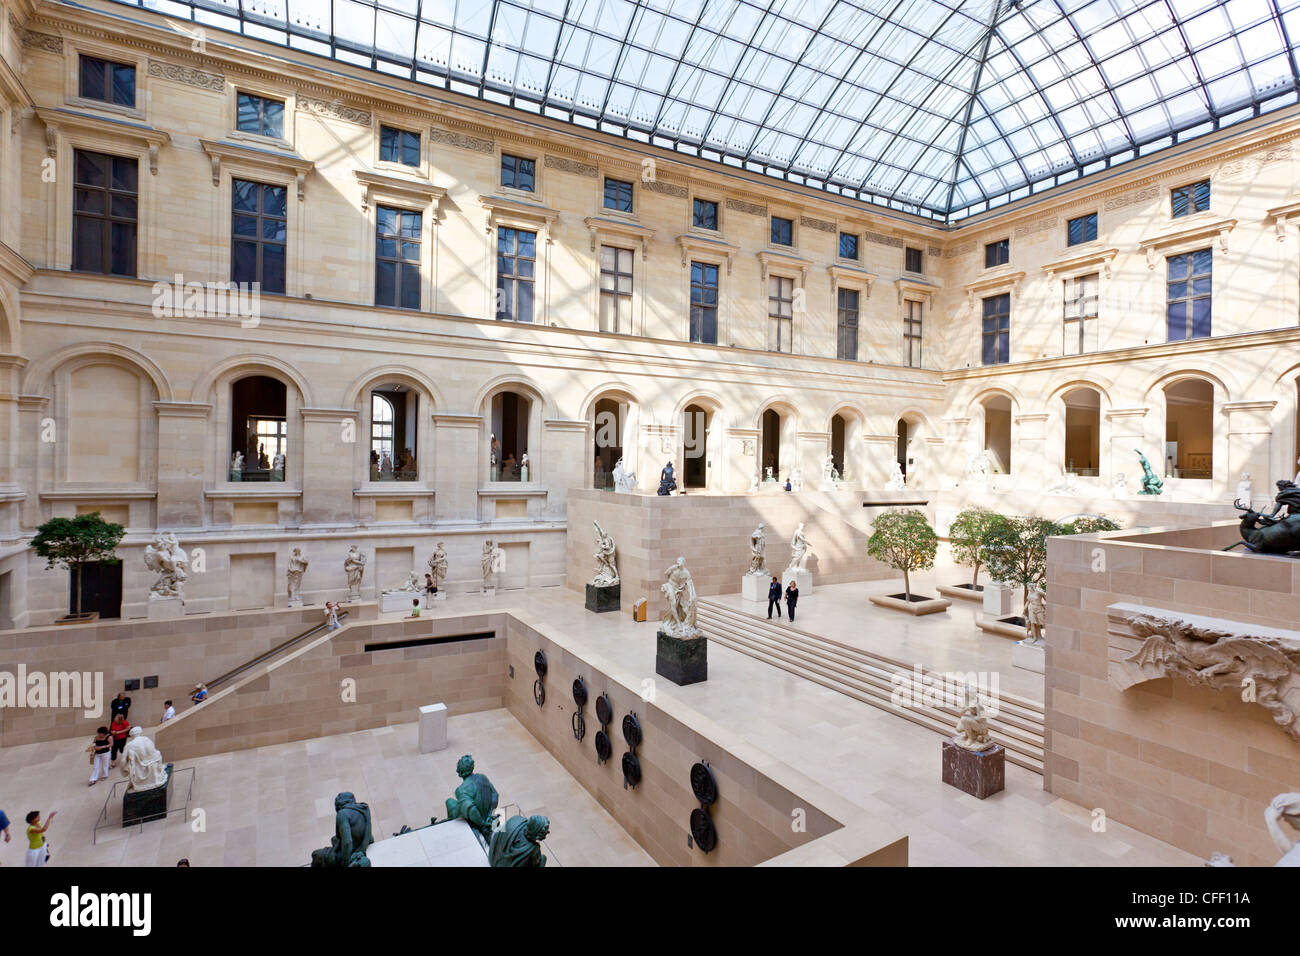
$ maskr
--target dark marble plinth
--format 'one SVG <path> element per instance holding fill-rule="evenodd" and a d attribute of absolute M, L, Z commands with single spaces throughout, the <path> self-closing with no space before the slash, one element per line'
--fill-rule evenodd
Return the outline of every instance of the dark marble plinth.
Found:
<path fill-rule="evenodd" d="M 605 585 L 594 585 L 589 582 L 586 586 L 586 609 L 598 613 L 610 611 L 618 611 L 620 607 L 621 584 Z"/>
<path fill-rule="evenodd" d="M 127 790 L 123 799 L 123 827 L 165 818 L 167 811 L 172 765 L 168 763 L 166 770 L 168 777 L 167 782 L 164 786 L 141 792 Z"/>
<path fill-rule="evenodd" d="M 703 636 L 687 639 L 677 638 L 658 631 L 657 638 L 656 673 L 679 685 L 685 685 L 705 681 L 707 677 L 707 640 Z"/>
<path fill-rule="evenodd" d="M 1005 750 L 1000 744 L 984 751 L 976 752 L 960 747 L 952 739 L 942 741 L 942 781 L 978 798 L 983 799 L 1004 789 L 1005 773 Z"/>

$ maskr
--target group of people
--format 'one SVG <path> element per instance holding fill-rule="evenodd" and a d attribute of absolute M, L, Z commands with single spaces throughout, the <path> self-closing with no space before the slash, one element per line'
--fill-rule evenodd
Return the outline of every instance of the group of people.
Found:
<path fill-rule="evenodd" d="M 395 463 L 387 450 L 381 454 L 377 449 L 372 449 L 370 456 L 370 473 L 371 480 L 390 480 L 413 479 L 417 473 L 417 465 L 415 455 L 409 447 L 403 447 Z"/>
<path fill-rule="evenodd" d="M 769 599 L 767 616 L 770 620 L 775 607 L 778 619 L 782 618 L 781 602 L 783 595 L 780 580 L 773 574 L 770 582 L 768 595 Z M 796 580 L 792 578 L 784 591 L 784 597 L 789 621 L 793 622 L 799 597 L 799 592 Z"/>

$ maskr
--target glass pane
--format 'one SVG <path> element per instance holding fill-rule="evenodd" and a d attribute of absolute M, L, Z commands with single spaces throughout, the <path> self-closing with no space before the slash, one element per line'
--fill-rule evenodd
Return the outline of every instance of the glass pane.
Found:
<path fill-rule="evenodd" d="M 232 205 L 235 210 L 254 212 L 258 211 L 258 199 L 259 189 L 258 184 L 237 179 L 232 181 Z"/>
<path fill-rule="evenodd" d="M 279 294 L 285 291 L 285 246 L 264 244 L 262 248 L 262 291 Z"/>
<path fill-rule="evenodd" d="M 251 283 L 257 281 L 256 265 L 257 261 L 257 245 L 251 242 L 243 241 L 234 241 L 232 245 L 232 264 L 231 277 L 233 281 L 241 283 Z"/>
<path fill-rule="evenodd" d="M 517 320 L 521 322 L 533 322 L 533 282 L 519 282 L 518 287 L 518 311 Z"/>
<path fill-rule="evenodd" d="M 384 260 L 376 260 L 375 297 L 376 304 L 381 305 L 391 306 L 396 304 L 396 263 Z"/>
<path fill-rule="evenodd" d="M 272 100 L 263 100 L 263 115 L 262 134 L 278 138 L 282 137 L 284 104 L 278 101 Z"/>
<path fill-rule="evenodd" d="M 418 310 L 420 306 L 420 288 L 419 267 L 404 263 L 401 268 L 402 296 L 401 307 Z"/>
<path fill-rule="evenodd" d="M 105 100 L 106 77 L 107 65 L 105 61 L 87 57 L 80 57 L 80 96 L 87 98 L 101 100 Z"/>
<path fill-rule="evenodd" d="M 284 187 L 276 186 L 264 186 L 262 190 L 263 200 L 263 212 L 268 215 L 277 216 L 283 218 L 287 216 L 287 191 Z"/>
<path fill-rule="evenodd" d="M 133 66 L 118 65 L 113 70 L 113 79 L 112 102 L 118 105 L 128 107 L 134 107 L 135 99 L 135 71 Z"/>
<path fill-rule="evenodd" d="M 101 190 L 77 188 L 74 195 L 74 207 L 75 211 L 99 214 L 105 214 L 105 199 L 108 194 Z"/>
<path fill-rule="evenodd" d="M 112 175 L 113 179 L 112 186 L 114 190 L 133 193 L 137 192 L 138 178 L 138 169 L 136 160 L 114 157 L 112 165 Z"/>
<path fill-rule="evenodd" d="M 134 223 L 115 223 L 111 227 L 111 272 L 116 275 L 131 276 L 136 275 L 136 227 Z"/>
<path fill-rule="evenodd" d="M 109 159 L 106 155 L 78 150 L 75 154 L 75 182 L 79 185 L 85 185 L 103 188 L 107 186 Z"/>
<path fill-rule="evenodd" d="M 103 259 L 102 248 L 103 228 L 101 220 L 85 218 L 78 216 L 74 218 L 73 249 L 73 269 L 78 271 L 103 272 Z"/>

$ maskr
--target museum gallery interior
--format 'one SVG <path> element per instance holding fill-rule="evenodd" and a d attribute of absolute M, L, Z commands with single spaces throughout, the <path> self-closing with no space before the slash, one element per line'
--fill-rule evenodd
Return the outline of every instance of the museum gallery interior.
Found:
<path fill-rule="evenodd" d="M 1300 0 L 0 0 L 0 813 L 14 828 L 2 866 L 844 866 L 1272 867 L 1300 859 Z"/>

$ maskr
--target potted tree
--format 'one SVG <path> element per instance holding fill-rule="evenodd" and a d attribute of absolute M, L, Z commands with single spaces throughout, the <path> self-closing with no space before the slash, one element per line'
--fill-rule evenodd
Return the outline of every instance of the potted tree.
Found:
<path fill-rule="evenodd" d="M 985 539 L 984 562 L 990 576 L 1003 583 L 1021 587 L 1023 613 L 1004 617 L 980 619 L 978 626 L 984 631 L 1022 639 L 1026 636 L 1027 613 L 1031 587 L 1045 585 L 1047 558 L 1046 541 L 1048 537 L 1063 533 L 1063 527 L 1047 519 L 1036 517 L 1009 517 L 991 526 Z"/>
<path fill-rule="evenodd" d="M 904 574 L 904 591 L 899 594 L 870 596 L 871 602 L 880 606 L 903 610 L 915 616 L 943 611 L 952 603 L 945 599 L 913 594 L 910 587 L 910 572 L 917 570 L 927 570 L 933 567 L 938 545 L 937 535 L 921 511 L 914 509 L 898 509 L 884 512 L 876 518 L 867 546 L 868 554 Z"/>
<path fill-rule="evenodd" d="M 983 551 L 989 530 L 998 522 L 1004 520 L 1003 516 L 981 508 L 965 509 L 954 517 L 949 527 L 949 539 L 951 552 L 954 562 L 960 566 L 973 568 L 970 584 L 942 585 L 938 587 L 939 592 L 947 597 L 953 597 L 973 601 L 981 601 L 984 588 L 978 581 L 980 570 L 984 563 Z"/>
<path fill-rule="evenodd" d="M 120 560 L 114 551 L 126 532 L 122 525 L 105 521 L 97 511 L 70 518 L 55 517 L 39 526 L 31 544 L 36 553 L 47 561 L 46 569 L 65 567 L 73 577 L 73 596 L 72 607 L 68 615 L 59 619 L 57 623 L 78 623 L 97 620 L 98 611 L 83 613 L 80 608 L 82 571 L 86 564 L 94 562 L 113 564 Z"/>

